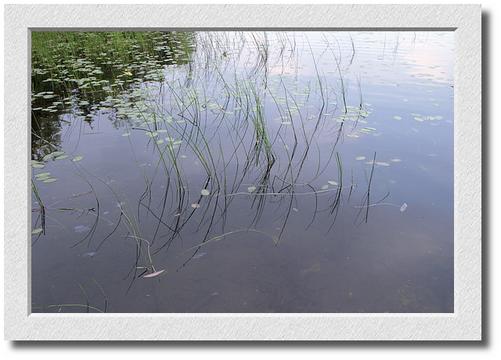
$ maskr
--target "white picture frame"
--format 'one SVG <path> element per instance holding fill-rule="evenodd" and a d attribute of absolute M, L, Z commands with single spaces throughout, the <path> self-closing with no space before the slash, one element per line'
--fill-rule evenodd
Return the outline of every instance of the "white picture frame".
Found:
<path fill-rule="evenodd" d="M 291 340 L 431 340 L 482 340 L 481 261 L 481 11 L 480 5 L 7 5 L 5 9 L 5 291 L 5 338 L 9 340 Z M 454 314 L 347 314 L 333 313 L 289 314 L 256 313 L 242 314 L 132 314 L 32 314 L 30 310 L 30 215 L 30 34 L 31 30 L 168 29 L 291 29 L 344 30 L 348 29 L 403 30 L 446 30 L 455 32 L 454 111 Z"/>

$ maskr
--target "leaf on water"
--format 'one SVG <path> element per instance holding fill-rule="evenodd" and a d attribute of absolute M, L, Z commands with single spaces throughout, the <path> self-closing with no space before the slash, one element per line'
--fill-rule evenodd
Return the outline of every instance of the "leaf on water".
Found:
<path fill-rule="evenodd" d="M 38 176 L 38 175 L 34 178 L 39 181 L 44 181 L 52 178 L 51 177 L 50 175 L 44 175 Z"/>
<path fill-rule="evenodd" d="M 393 116 L 393 119 L 398 120 L 402 120 L 402 117 L 398 116 Z"/>
<path fill-rule="evenodd" d="M 76 156 L 71 160 L 74 162 L 78 162 L 82 160 L 83 158 L 83 156 Z"/>
<path fill-rule="evenodd" d="M 43 229 L 41 228 L 35 228 L 37 229 L 33 229 L 31 233 L 33 235 L 37 235 L 41 233 L 42 233 Z"/>
<path fill-rule="evenodd" d="M 210 191 L 206 189 L 202 189 L 201 191 L 201 195 L 206 196 L 210 195 Z"/>
<path fill-rule="evenodd" d="M 49 172 L 44 172 L 42 173 L 36 174 L 35 177 L 38 178 L 48 177 L 51 173 Z"/>
<path fill-rule="evenodd" d="M 329 183 L 328 184 L 335 186 L 336 186 L 339 184 L 335 181 L 331 180 L 327 182 Z"/>
<path fill-rule="evenodd" d="M 402 160 L 398 158 L 394 158 L 389 161 L 396 162 L 401 162 Z"/>
<path fill-rule="evenodd" d="M 196 209 L 200 208 L 200 204 L 196 203 L 191 204 L 191 207 L 195 209 Z"/>
<path fill-rule="evenodd" d="M 37 168 L 40 169 L 45 167 L 46 166 L 42 163 L 38 162 L 33 162 L 32 165 L 33 168 Z"/>
<path fill-rule="evenodd" d="M 324 185 L 320 188 L 323 190 L 327 190 L 329 186 L 330 185 Z"/>
<path fill-rule="evenodd" d="M 54 160 L 62 160 L 68 158 L 68 155 L 62 155 L 55 157 Z"/>
<path fill-rule="evenodd" d="M 249 193 L 251 193 L 255 191 L 256 189 L 256 187 L 254 186 L 249 186 L 247 189 Z"/>
<path fill-rule="evenodd" d="M 61 156 L 64 154 L 64 151 L 57 151 L 50 153 L 44 156 L 43 159 L 45 161 L 47 161 L 53 158 Z"/>
<path fill-rule="evenodd" d="M 293 207 L 292 209 L 293 211 L 297 212 L 300 210 L 297 208 Z"/>
<path fill-rule="evenodd" d="M 358 156 L 354 159 L 358 161 L 364 160 L 367 158 L 364 156 Z"/>
<path fill-rule="evenodd" d="M 400 212 L 404 212 L 407 208 L 408 207 L 407 203 L 404 202 L 400 208 Z"/>
<path fill-rule="evenodd" d="M 164 272 L 166 271 L 164 270 L 161 270 L 154 272 L 143 276 L 143 278 L 151 278 L 156 277 L 163 273 Z"/>
<path fill-rule="evenodd" d="M 376 165 L 383 166 L 387 167 L 391 165 L 390 164 L 386 162 L 375 162 Z"/>
<path fill-rule="evenodd" d="M 42 180 L 44 183 L 51 183 L 57 181 L 57 179 L 55 178 L 50 178 Z"/>

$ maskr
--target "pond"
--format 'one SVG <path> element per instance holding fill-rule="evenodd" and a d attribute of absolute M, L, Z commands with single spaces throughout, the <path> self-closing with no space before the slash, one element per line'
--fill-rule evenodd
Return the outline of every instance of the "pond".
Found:
<path fill-rule="evenodd" d="M 453 71 L 454 37 L 452 32 L 239 32 L 32 32 L 32 270 L 32 312 L 154 312 L 338 312 L 343 313 L 386 312 L 454 312 L 453 161 Z"/>

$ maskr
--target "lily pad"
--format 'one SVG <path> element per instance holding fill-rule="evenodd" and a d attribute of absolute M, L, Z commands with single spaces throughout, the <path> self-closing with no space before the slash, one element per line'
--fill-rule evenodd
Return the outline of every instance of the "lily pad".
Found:
<path fill-rule="evenodd" d="M 36 168 L 40 169 L 45 167 L 45 164 L 40 162 L 32 162 L 31 166 L 34 168 Z"/>

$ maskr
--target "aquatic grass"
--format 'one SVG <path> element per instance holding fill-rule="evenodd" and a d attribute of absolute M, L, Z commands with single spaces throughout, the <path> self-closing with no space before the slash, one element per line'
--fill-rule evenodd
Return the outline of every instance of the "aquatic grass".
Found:
<path fill-rule="evenodd" d="M 41 223 L 41 227 L 42 231 L 39 234 L 45 235 L 46 227 L 46 211 L 45 206 L 40 196 L 38 189 L 33 179 L 31 182 L 33 194 L 34 194 L 39 206 L 40 212 Z"/>
<path fill-rule="evenodd" d="M 376 163 L 376 152 L 374 152 L 372 163 L 369 175 L 367 187 L 367 190 L 361 204 L 360 209 L 360 210 L 357 215 L 357 220 L 364 209 L 364 220 L 366 224 L 368 221 L 369 209 L 371 206 L 370 197 L 371 191 L 371 187 L 373 179 L 374 171 Z"/>
<path fill-rule="evenodd" d="M 89 175 L 83 166 L 93 161 L 89 154 L 83 160 L 76 150 L 83 132 L 109 119 L 117 130 L 117 141 L 130 150 L 130 164 L 125 170 L 139 182 L 140 190 L 125 196 L 98 174 L 92 176 L 105 185 L 118 205 L 112 224 L 107 229 L 100 225 L 97 242 L 92 237 L 103 218 L 88 209 L 74 207 L 69 214 L 77 216 L 96 216 L 95 225 L 83 240 L 97 252 L 108 246 L 116 246 L 117 239 L 135 242 L 135 254 L 125 279 L 130 278 L 129 290 L 138 279 L 158 279 L 168 274 L 165 264 L 179 272 L 200 255 L 200 249 L 211 243 L 233 235 L 255 232 L 265 236 L 262 228 L 272 222 L 277 234 L 270 235 L 275 246 L 286 240 L 291 229 L 333 226 L 345 203 L 361 189 L 354 184 L 355 176 L 351 169 L 351 185 L 345 178 L 353 164 L 366 165 L 340 155 L 349 122 L 366 124 L 356 134 L 372 134 L 367 118 L 371 108 L 364 103 L 361 78 L 357 83 L 359 91 L 348 92 L 348 79 L 343 69 L 347 60 L 339 58 L 328 42 L 311 44 L 307 38 L 298 43 L 292 34 L 241 33 L 232 38 L 221 32 L 192 33 L 195 48 L 174 42 L 176 37 L 169 33 L 146 36 L 142 39 L 88 37 L 87 43 L 76 46 L 67 67 L 69 80 L 65 80 L 50 63 L 52 54 L 39 53 L 41 61 L 47 61 L 46 74 L 37 73 L 34 87 L 43 87 L 33 94 L 35 105 L 42 104 L 42 109 L 34 110 L 33 121 L 43 127 L 53 119 L 58 124 L 53 131 L 65 130 L 64 135 L 76 140 L 75 148 L 57 166 L 69 163 Z M 36 131 L 33 137 L 40 151 L 33 165 L 45 166 L 44 157 L 53 153 L 48 159 L 58 159 L 62 140 L 55 142 L 41 131 Z M 367 193 L 359 210 L 368 222 L 368 208 L 376 205 L 373 199 L 375 185 L 373 161 Z M 311 65 L 311 77 L 301 81 L 300 64 L 305 55 Z M 329 50 L 336 59 L 331 76 L 325 74 L 324 61 L 332 62 Z M 182 249 L 181 264 L 169 263 L 171 253 Z M 89 191 L 98 201 L 109 202 L 97 188 Z M 43 77 L 58 79 L 63 81 L 42 82 Z M 109 49 L 104 49 L 98 41 L 106 41 Z M 58 117 L 64 108 L 68 115 Z M 84 61 L 75 59 L 77 53 Z"/>

